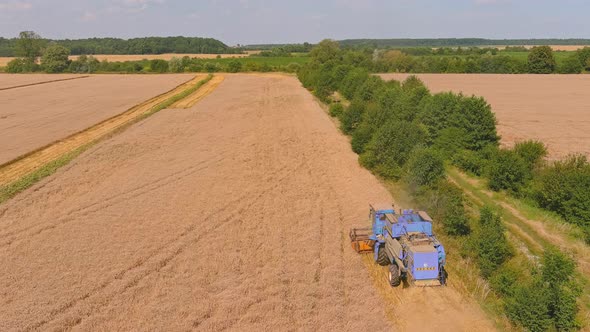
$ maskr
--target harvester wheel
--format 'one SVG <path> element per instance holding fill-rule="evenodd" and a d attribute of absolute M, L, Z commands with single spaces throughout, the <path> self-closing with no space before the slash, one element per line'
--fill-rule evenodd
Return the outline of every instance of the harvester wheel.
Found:
<path fill-rule="evenodd" d="M 401 278 L 400 271 L 399 267 L 395 264 L 393 264 L 389 266 L 389 272 L 388 277 L 391 287 L 396 287 L 400 285 L 401 283 Z"/>
<path fill-rule="evenodd" d="M 382 266 L 386 266 L 390 264 L 390 261 L 385 250 L 384 246 L 380 246 L 378 250 L 378 254 L 377 263 Z"/>

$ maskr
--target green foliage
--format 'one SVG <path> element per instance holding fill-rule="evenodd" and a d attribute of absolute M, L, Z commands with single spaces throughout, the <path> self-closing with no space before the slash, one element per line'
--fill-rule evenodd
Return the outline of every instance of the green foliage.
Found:
<path fill-rule="evenodd" d="M 462 190 L 455 185 L 447 181 L 443 181 L 437 188 L 437 195 L 440 201 L 440 209 L 442 209 L 442 218 L 443 228 L 446 234 L 453 236 L 467 236 L 471 231 L 467 214 L 464 205 L 464 196 Z"/>
<path fill-rule="evenodd" d="M 39 65 L 26 58 L 16 58 L 7 63 L 6 72 L 11 73 L 21 73 L 34 72 L 39 70 Z"/>
<path fill-rule="evenodd" d="M 461 96 L 458 107 L 460 111 L 451 115 L 450 122 L 451 126 L 463 129 L 468 134 L 465 138 L 468 149 L 475 150 L 479 150 L 489 145 L 497 145 L 499 141 L 499 137 L 496 130 L 496 119 L 494 114 L 491 110 L 491 106 L 481 97 L 467 97 Z"/>
<path fill-rule="evenodd" d="M 15 46 L 15 56 L 20 57 L 27 59 L 31 62 L 35 62 L 37 58 L 41 56 L 43 47 L 45 43 L 38 34 L 32 31 L 24 31 L 19 33 L 19 37 L 16 41 Z"/>
<path fill-rule="evenodd" d="M 509 150 L 500 150 L 495 157 L 489 164 L 488 184 L 491 189 L 497 191 L 505 189 L 510 190 L 517 193 L 525 183 L 531 176 L 526 163 L 520 156 L 513 151 Z"/>
<path fill-rule="evenodd" d="M 410 181 L 420 186 L 425 186 L 430 187 L 435 185 L 438 181 L 444 177 L 445 172 L 443 160 L 438 153 L 431 149 L 419 148 L 415 148 L 411 153 L 407 163 L 407 167 Z"/>
<path fill-rule="evenodd" d="M 529 170 L 533 170 L 541 166 L 542 161 L 546 157 L 548 152 L 545 144 L 539 141 L 531 140 L 528 140 L 516 143 L 513 149 L 516 154 L 524 160 Z"/>
<path fill-rule="evenodd" d="M 576 302 L 581 293 L 579 286 L 573 280 L 576 265 L 574 260 L 555 248 L 551 247 L 545 250 L 541 263 L 541 272 L 533 275 L 533 279 L 528 285 L 516 286 L 506 302 L 506 311 L 509 318 L 513 321 L 532 331 L 546 331 L 553 328 L 559 331 L 573 331 L 578 329 L 580 325 L 576 318 L 579 309 Z"/>
<path fill-rule="evenodd" d="M 91 56 L 80 55 L 77 60 L 71 61 L 69 67 L 68 71 L 74 73 L 92 73 L 97 71 L 100 65 L 100 63 L 97 59 Z"/>
<path fill-rule="evenodd" d="M 352 134 L 354 130 L 358 127 L 362 120 L 365 109 L 365 103 L 361 101 L 357 100 L 353 100 L 349 107 L 346 108 L 340 117 L 342 131 L 347 134 Z"/>
<path fill-rule="evenodd" d="M 474 175 L 479 176 L 483 175 L 484 169 L 486 164 L 484 160 L 479 153 L 474 151 L 468 150 L 464 150 L 456 153 L 453 157 L 452 161 L 455 166 L 464 171 L 470 173 Z"/>
<path fill-rule="evenodd" d="M 41 65 L 44 70 L 49 73 L 60 73 L 65 71 L 68 67 L 70 63 L 69 58 L 70 50 L 60 45 L 52 44 L 45 50 L 41 59 Z"/>
<path fill-rule="evenodd" d="M 360 87 L 370 76 L 367 70 L 362 68 L 355 68 L 347 73 L 347 74 L 341 82 L 340 81 L 339 90 L 345 98 L 350 99 L 354 97 L 355 93 Z"/>
<path fill-rule="evenodd" d="M 517 281 L 520 280 L 521 275 L 520 271 L 519 271 L 509 264 L 504 264 L 494 273 L 492 275 L 489 280 L 491 285 L 493 289 L 501 295 L 510 297 L 514 295 L 517 285 Z"/>
<path fill-rule="evenodd" d="M 364 152 L 366 146 L 372 138 L 373 130 L 367 123 L 361 123 L 357 129 L 356 129 L 352 135 L 351 143 L 352 149 L 355 153 L 360 154 Z"/>
<path fill-rule="evenodd" d="M 309 55 L 320 63 L 324 63 L 338 58 L 340 49 L 337 41 L 326 39 L 322 41 L 315 47 L 310 51 Z"/>
<path fill-rule="evenodd" d="M 542 271 L 541 276 L 543 281 L 551 285 L 561 285 L 570 281 L 574 274 L 576 266 L 575 261 L 557 249 L 552 247 L 546 250 L 542 259 Z"/>
<path fill-rule="evenodd" d="M 337 102 L 338 103 L 332 103 L 330 106 L 329 110 L 329 114 L 333 117 L 335 117 L 339 118 L 342 114 L 344 111 L 344 107 L 341 103 Z"/>
<path fill-rule="evenodd" d="M 242 63 L 236 60 L 234 60 L 228 63 L 228 72 L 232 73 L 236 73 L 241 71 L 242 67 Z"/>
<path fill-rule="evenodd" d="M 164 73 L 168 71 L 168 62 L 164 60 L 156 59 L 152 60 L 150 60 L 150 64 L 149 67 L 151 72 L 162 73 Z"/>
<path fill-rule="evenodd" d="M 558 72 L 562 74 L 578 74 L 582 72 L 584 68 L 578 54 L 573 54 L 569 56 L 558 66 Z"/>
<path fill-rule="evenodd" d="M 424 133 L 420 127 L 413 123 L 405 121 L 389 121 L 376 131 L 371 140 L 366 146 L 366 150 L 360 158 L 362 164 L 368 168 L 374 170 L 379 174 L 385 177 L 392 178 L 400 178 L 402 174 L 402 168 L 408 159 L 412 150 L 421 143 L 424 136 Z"/>
<path fill-rule="evenodd" d="M 532 196 L 539 205 L 544 208 L 555 212 L 563 217 L 566 221 L 580 226 L 587 230 L 590 225 L 590 190 L 590 167 L 585 156 L 579 155 L 573 155 L 562 161 L 557 161 L 540 171 L 538 176 L 534 178 L 532 186 Z M 590 237 L 585 240 L 590 241 Z"/>
<path fill-rule="evenodd" d="M 543 332 L 548 330 L 551 326 L 551 320 L 548 308 L 549 294 L 542 286 L 537 283 L 533 283 L 529 285 L 519 285 L 515 286 L 514 295 L 507 300 L 505 305 L 506 313 L 510 320 L 519 324 L 529 331 L 534 332 Z"/>
<path fill-rule="evenodd" d="M 450 153 L 462 149 L 479 150 L 488 145 L 497 145 L 499 138 L 496 131 L 496 120 L 491 108 L 483 98 L 471 97 L 449 93 L 440 93 L 424 99 L 418 117 L 424 125 L 428 133 L 427 138 L 430 143 L 437 141 L 438 147 Z M 439 136 L 444 133 L 443 137 Z"/>
<path fill-rule="evenodd" d="M 530 73 L 539 74 L 549 74 L 554 72 L 556 68 L 556 61 L 552 51 L 551 47 L 547 46 L 538 46 L 532 48 L 528 56 L 527 64 Z"/>
<path fill-rule="evenodd" d="M 480 211 L 479 229 L 476 235 L 476 249 L 478 262 L 483 276 L 487 278 L 501 266 L 506 260 L 512 256 L 512 249 L 505 236 L 503 227 L 500 216 L 489 207 L 485 206 Z"/>
<path fill-rule="evenodd" d="M 584 68 L 582 68 L 590 72 L 590 47 L 584 47 L 583 49 L 579 49 L 576 53 L 578 56 L 580 62 Z"/>

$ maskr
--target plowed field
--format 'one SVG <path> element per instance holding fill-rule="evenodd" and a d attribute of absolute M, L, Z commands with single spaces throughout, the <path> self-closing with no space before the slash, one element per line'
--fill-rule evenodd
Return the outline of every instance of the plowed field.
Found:
<path fill-rule="evenodd" d="M 281 76 L 227 75 L 218 88 L 191 108 L 164 110 L 91 148 L 66 167 L 0 206 L 0 330 L 65 329 L 110 331 L 117 330 L 344 330 L 389 331 L 393 330 L 484 331 L 493 329 L 477 305 L 464 298 L 451 286 L 443 288 L 380 290 L 379 282 L 371 278 L 376 267 L 367 264 L 349 247 L 348 227 L 366 224 L 368 202 L 392 202 L 390 194 L 370 173 L 360 167 L 347 139 L 340 134 L 330 119 L 294 77 Z M 387 291 L 395 297 L 381 295 Z"/>
<path fill-rule="evenodd" d="M 467 95 L 482 96 L 490 103 L 498 121 L 498 130 L 504 145 L 511 146 L 516 142 L 528 139 L 536 139 L 548 144 L 550 157 L 554 159 L 563 157 L 571 153 L 582 153 L 590 157 L 590 75 L 513 75 L 491 74 L 417 74 L 432 92 L 450 91 L 461 92 Z M 380 74 L 382 78 L 404 80 L 409 74 Z"/>
<path fill-rule="evenodd" d="M 0 91 L 0 165 L 31 151 L 75 133 L 122 112 L 156 95 L 166 92 L 195 76 L 188 74 L 175 74 L 173 75 L 98 75 L 80 79 L 69 80 Z M 0 75 L 0 85 L 14 84 L 18 85 L 24 82 L 42 82 L 68 77 L 49 75 Z"/>

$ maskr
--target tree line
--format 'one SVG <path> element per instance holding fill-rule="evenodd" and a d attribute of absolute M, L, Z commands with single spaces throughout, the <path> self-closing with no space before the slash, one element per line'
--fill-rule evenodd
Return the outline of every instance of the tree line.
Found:
<path fill-rule="evenodd" d="M 442 231 L 448 240 L 458 244 L 462 257 L 476 263 L 482 277 L 488 281 L 494 292 L 501 300 L 503 312 L 513 323 L 531 331 L 568 331 L 579 329 L 577 299 L 581 293 L 580 286 L 575 278 L 575 260 L 552 246 L 545 249 L 538 261 L 524 256 L 507 237 L 500 210 L 484 205 L 476 216 L 466 209 L 466 200 L 461 189 L 446 179 L 445 173 L 447 165 L 466 159 L 490 173 L 490 187 L 495 188 L 518 186 L 520 179 L 530 179 L 541 163 L 546 150 L 536 142 L 524 142 L 508 152 L 500 148 L 495 116 L 489 104 L 482 98 L 452 93 L 432 94 L 420 80 L 412 76 L 401 82 L 384 80 L 371 74 L 373 63 L 362 50 L 341 49 L 337 42 L 327 40 L 322 42 L 310 52 L 311 61 L 299 70 L 298 75 L 304 87 L 308 88 L 322 101 L 330 104 L 329 113 L 338 119 L 343 133 L 350 136 L 352 149 L 358 154 L 360 164 L 383 178 L 405 183 L 417 201 L 436 217 L 435 229 Z M 554 176 L 561 171 L 546 170 L 548 181 L 539 179 L 539 189 L 549 195 L 552 202 L 568 189 L 551 187 L 565 179 Z M 582 181 L 571 194 L 587 195 L 578 190 L 590 184 Z M 572 186 L 579 178 L 572 177 L 567 179 Z M 511 165 L 511 160 L 518 164 L 518 172 Z M 491 159 L 489 167 L 479 165 Z"/>
<path fill-rule="evenodd" d="M 524 58 L 513 56 L 492 48 L 476 49 L 455 49 L 443 48 L 436 50 L 426 49 L 391 50 L 379 52 L 375 55 L 374 72 L 434 73 L 494 73 L 517 74 L 523 73 L 544 74 L 558 73 L 567 74 L 576 74 L 586 71 L 590 71 L 590 47 L 586 47 L 575 52 L 568 52 L 568 56 L 558 62 L 552 49 L 548 46 L 538 46 L 528 50 L 519 50 L 515 52 L 528 52 L 528 56 Z"/>
<path fill-rule="evenodd" d="M 295 59 L 290 60 L 291 53 L 283 55 L 284 51 L 272 53 L 272 56 L 264 55 L 257 57 L 265 61 L 258 61 L 254 58 L 248 59 L 206 59 L 192 58 L 188 56 L 174 57 L 169 61 L 157 59 L 151 60 L 129 61 L 119 62 L 99 61 L 91 55 L 81 55 L 75 60 L 70 60 L 71 50 L 64 45 L 53 42 L 48 42 L 32 31 L 25 31 L 20 34 L 14 45 L 15 53 L 18 57 L 10 61 L 5 69 L 8 73 L 22 73 L 42 71 L 49 73 L 89 73 L 102 72 L 143 73 L 218 72 L 258 71 L 262 72 L 277 71 L 296 72 L 300 66 Z"/>
<path fill-rule="evenodd" d="M 590 39 L 494 39 L 472 38 L 442 38 L 438 39 L 350 39 L 338 41 L 342 47 L 364 48 L 369 47 L 375 49 L 380 49 L 396 47 L 437 47 L 480 46 L 484 45 L 495 46 L 511 46 L 534 45 L 590 45 Z"/>
<path fill-rule="evenodd" d="M 193 53 L 210 54 L 231 54 L 242 53 L 242 49 L 230 47 L 218 40 L 212 38 L 184 37 L 152 37 L 125 39 L 113 38 L 94 38 L 70 40 L 71 39 L 59 40 L 43 39 L 39 38 L 42 45 L 58 44 L 69 49 L 72 55 L 80 55 L 103 54 L 113 55 L 128 54 L 159 54 L 168 53 L 189 54 Z M 0 56 L 7 57 L 19 56 L 18 51 L 18 46 L 20 37 L 10 39 L 0 38 Z"/>

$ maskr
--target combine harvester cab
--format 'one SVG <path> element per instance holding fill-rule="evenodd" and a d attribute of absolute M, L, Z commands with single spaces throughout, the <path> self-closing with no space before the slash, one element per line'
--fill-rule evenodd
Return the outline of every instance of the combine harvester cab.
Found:
<path fill-rule="evenodd" d="M 443 245 L 438 241 L 432 231 L 432 220 L 425 211 L 402 210 L 399 214 L 390 206 L 370 206 L 369 217 L 373 227 L 353 229 L 349 232 L 353 249 L 360 253 L 373 253 L 375 262 L 383 266 L 388 266 L 389 271 L 388 276 L 391 287 L 397 286 L 404 280 L 411 284 L 419 286 L 439 286 L 445 284 L 446 274 L 444 268 L 446 257 Z"/>

